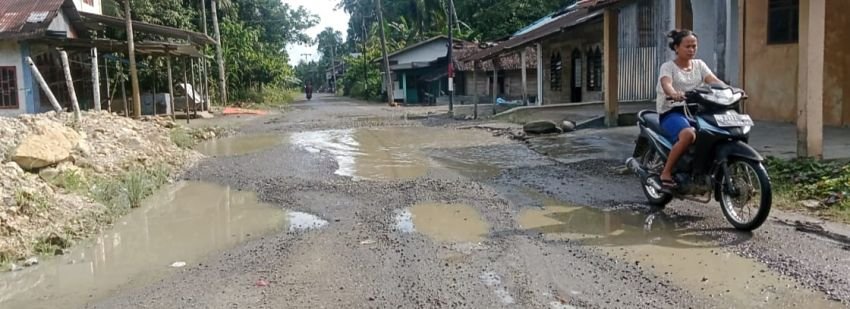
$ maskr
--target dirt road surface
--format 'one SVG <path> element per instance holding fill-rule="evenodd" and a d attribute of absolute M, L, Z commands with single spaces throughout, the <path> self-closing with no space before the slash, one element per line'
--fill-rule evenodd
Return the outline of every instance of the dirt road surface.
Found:
<path fill-rule="evenodd" d="M 133 254 L 159 256 L 180 251 L 187 265 L 169 266 L 180 254 L 146 265 L 102 288 L 95 281 L 81 293 L 62 293 L 67 287 L 44 288 L 32 296 L 23 295 L 6 303 L 36 308 L 63 305 L 90 308 L 839 308 L 850 305 L 850 247 L 840 240 L 800 231 L 773 219 L 754 233 L 735 232 L 722 216 L 718 205 L 676 201 L 663 211 L 646 206 L 636 178 L 620 171 L 624 160 L 611 160 L 605 154 L 565 165 L 532 150 L 523 143 L 479 129 L 459 129 L 475 122 L 448 120 L 444 107 L 392 107 L 318 96 L 308 103 L 297 103 L 287 113 L 250 122 L 241 127 L 237 136 L 199 147 L 211 157 L 186 174 L 182 185 L 192 187 L 171 195 L 185 197 L 167 217 L 178 216 L 185 209 L 215 205 L 188 217 L 202 220 L 179 220 L 157 227 L 169 232 L 137 239 L 153 243 L 179 242 L 180 235 L 197 233 L 186 244 L 199 244 L 211 238 L 238 239 L 213 246 L 148 246 Z"/>

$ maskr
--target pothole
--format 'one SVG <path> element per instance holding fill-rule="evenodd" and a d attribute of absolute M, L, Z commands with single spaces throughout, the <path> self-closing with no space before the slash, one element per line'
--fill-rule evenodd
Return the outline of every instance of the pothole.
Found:
<path fill-rule="evenodd" d="M 788 278 L 772 272 L 764 265 L 723 250 L 719 244 L 720 236 L 682 227 L 689 218 L 670 218 L 661 213 L 645 213 L 633 210 L 606 211 L 545 200 L 543 208 L 526 209 L 521 212 L 518 222 L 522 229 L 539 233 L 544 239 L 556 241 L 561 240 L 577 241 L 584 245 L 598 248 L 608 254 L 633 263 L 644 270 L 671 280 L 673 284 L 716 300 L 720 304 L 733 306 L 783 308 L 803 306 L 821 308 L 841 307 L 839 303 L 828 301 L 823 295 L 811 290 L 797 287 L 797 283 Z M 741 238 L 746 234 L 735 234 Z"/>
<path fill-rule="evenodd" d="M 477 170 L 487 169 L 490 174 L 498 171 L 499 167 L 486 166 L 486 160 L 471 163 L 458 160 L 455 158 L 465 158 L 475 147 L 504 144 L 510 142 L 480 132 L 442 128 L 402 127 L 369 128 L 338 130 L 314 131 L 295 133 L 290 136 L 290 142 L 297 147 L 311 153 L 326 153 L 336 161 L 338 167 L 334 174 L 350 177 L 356 180 L 392 180 L 416 178 L 425 175 L 430 168 L 441 167 L 441 163 L 450 162 L 448 168 L 457 168 L 463 170 Z M 442 162 L 437 162 L 429 157 L 428 151 L 435 149 L 451 149 L 452 157 L 441 156 Z"/>
<path fill-rule="evenodd" d="M 0 308 L 76 308 L 127 287 L 139 287 L 180 269 L 177 265 L 194 266 L 211 253 L 228 249 L 238 244 L 278 230 L 300 231 L 324 227 L 328 222 L 313 215 L 288 211 L 258 201 L 256 194 L 214 184 L 199 182 L 180 182 L 160 190 L 144 201 L 143 206 L 122 217 L 109 229 L 87 242 L 74 247 L 66 255 L 43 259 L 39 265 L 19 271 L 0 274 Z"/>
<path fill-rule="evenodd" d="M 466 205 L 452 204 L 422 203 L 406 209 L 397 211 L 395 217 L 397 229 L 404 233 L 420 233 L 436 241 L 452 243 L 469 242 L 481 242 L 486 240 L 490 227 L 481 217 L 476 210 Z"/>

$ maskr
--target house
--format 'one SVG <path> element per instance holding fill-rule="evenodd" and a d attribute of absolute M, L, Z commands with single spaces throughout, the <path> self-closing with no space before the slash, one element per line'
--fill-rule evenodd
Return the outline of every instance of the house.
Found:
<path fill-rule="evenodd" d="M 533 78 L 536 74 L 537 68 L 536 58 L 529 58 L 523 59 L 519 53 L 506 54 L 486 61 L 475 62 L 474 55 L 482 51 L 481 46 L 469 46 L 465 51 L 456 53 L 456 58 L 461 63 L 456 70 L 461 73 L 456 81 L 463 84 L 463 92 L 458 93 L 462 104 L 470 100 L 472 96 L 484 97 L 485 102 L 489 98 L 498 97 L 509 101 L 522 100 L 527 103 L 534 103 L 537 99 L 535 90 L 538 82 Z M 481 74 L 481 78 L 473 78 L 472 74 L 474 70 L 486 72 Z M 524 52 L 528 54 L 534 54 L 534 48 L 529 48 Z M 496 72 L 496 83 L 494 89 L 494 80 L 492 72 Z M 525 73 L 526 77 L 522 78 Z"/>
<path fill-rule="evenodd" d="M 774 121 L 793 122 L 797 123 L 798 156 L 821 157 L 823 152 L 823 126 L 850 126 L 850 33 L 850 0 L 740 0 L 739 7 L 743 19 L 740 39 L 743 83 L 749 97 L 745 106 L 747 112 L 756 119 Z"/>
<path fill-rule="evenodd" d="M 126 59 L 115 55 L 127 53 L 128 46 L 126 42 L 100 38 L 95 35 L 96 31 L 110 28 L 121 31 L 126 31 L 126 19 L 101 15 L 101 0 L 2 0 L 0 4 L 0 116 L 10 116 L 25 113 L 35 113 L 53 110 L 45 91 L 36 80 L 26 59 L 30 58 L 61 107 L 68 110 L 71 100 L 59 55 L 59 50 L 67 52 L 75 92 L 81 109 L 99 107 L 109 102 L 117 87 L 114 78 L 110 80 L 109 69 L 106 65 L 109 61 L 127 63 Z M 147 41 L 136 42 L 134 50 L 138 56 L 174 56 L 185 59 L 202 57 L 197 47 L 214 43 L 209 36 L 179 29 L 133 21 L 134 32 L 151 34 L 161 37 L 183 40 L 188 43 Z M 194 74 L 199 66 L 192 66 L 192 76 L 202 76 L 201 72 Z M 103 74 L 92 68 L 95 63 L 104 70 Z M 167 82 L 163 82 L 160 90 L 170 89 Z M 149 100 L 154 101 L 155 97 L 152 90 Z M 140 61 L 139 70 L 145 66 Z"/>
<path fill-rule="evenodd" d="M 436 98 L 445 94 L 448 89 L 448 37 L 440 35 L 411 45 L 387 55 L 392 78 L 394 100 L 406 103 L 431 103 L 436 102 Z M 463 46 L 471 43 L 459 40 L 454 40 L 454 45 Z M 374 61 L 381 62 L 381 58 Z M 454 91 L 463 91 L 461 88 Z M 382 83 L 386 85 L 386 80 Z"/>
<path fill-rule="evenodd" d="M 25 61 L 25 57 L 45 52 L 43 47 L 32 42 L 37 40 L 46 38 L 69 39 L 77 38 L 86 35 L 86 29 L 82 24 L 77 5 L 82 9 L 97 12 L 92 1 L 52 0 L 5 0 L 0 3 L 0 116 L 7 116 L 40 111 L 39 103 L 39 94 L 28 65 Z"/>

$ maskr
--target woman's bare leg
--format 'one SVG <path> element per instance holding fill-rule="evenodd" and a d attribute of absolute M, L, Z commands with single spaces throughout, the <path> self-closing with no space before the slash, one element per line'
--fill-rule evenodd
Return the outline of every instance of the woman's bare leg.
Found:
<path fill-rule="evenodd" d="M 695 140 L 696 138 L 695 130 L 692 128 L 686 128 L 679 133 L 679 137 L 677 142 L 671 150 L 662 173 L 661 178 L 662 181 L 667 180 L 672 180 L 672 171 L 674 166 L 681 156 Z"/>

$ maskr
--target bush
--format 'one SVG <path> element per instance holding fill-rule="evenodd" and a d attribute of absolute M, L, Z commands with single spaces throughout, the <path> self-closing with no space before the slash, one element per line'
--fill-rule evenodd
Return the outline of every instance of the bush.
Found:
<path fill-rule="evenodd" d="M 184 128 L 180 127 L 176 127 L 171 129 L 169 136 L 171 141 L 179 147 L 186 149 L 193 147 L 195 145 L 196 141 L 189 132 Z"/>
<path fill-rule="evenodd" d="M 813 199 L 821 201 L 828 206 L 836 205 L 842 208 L 850 207 L 850 201 L 846 197 L 850 192 L 850 164 L 838 162 L 820 161 L 812 159 L 800 159 L 786 160 L 769 157 L 766 163 L 771 174 L 773 180 L 779 190 L 787 193 L 796 200 Z"/>

